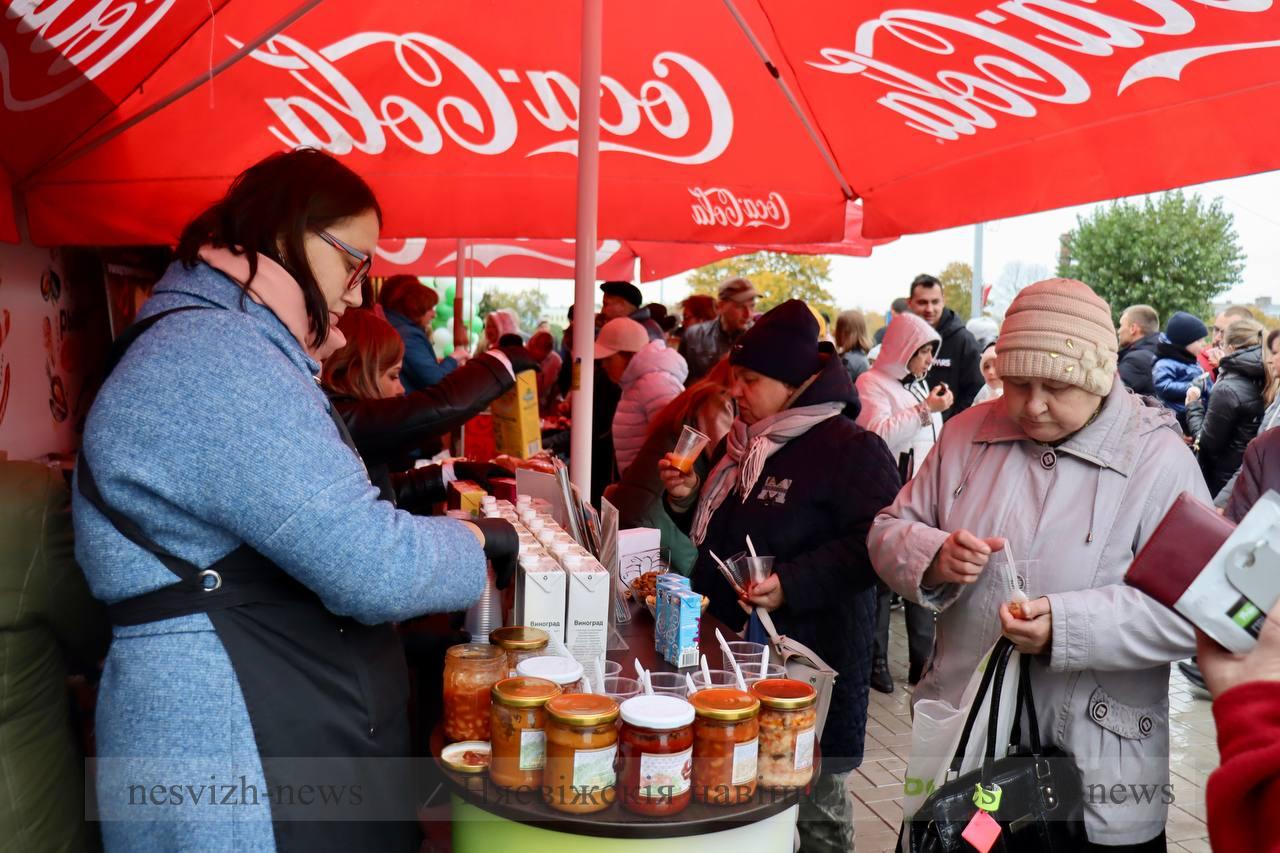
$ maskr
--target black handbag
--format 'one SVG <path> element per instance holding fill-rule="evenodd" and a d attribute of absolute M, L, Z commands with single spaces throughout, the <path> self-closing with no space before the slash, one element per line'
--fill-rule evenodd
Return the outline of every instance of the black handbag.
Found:
<path fill-rule="evenodd" d="M 911 820 L 909 831 L 911 853 L 957 853 L 974 850 L 961 836 L 978 810 L 979 785 L 986 794 L 984 804 L 1002 831 L 991 850 L 1006 853 L 1074 853 L 1086 845 L 1082 778 L 1073 757 L 1056 748 L 1042 748 L 1030 676 L 1030 656 L 1022 655 L 1016 710 L 1007 755 L 995 758 L 997 721 L 1004 678 L 1013 646 L 1005 637 L 996 645 L 972 705 L 946 781 L 929 796 Z M 982 768 L 959 775 L 969 738 L 988 690 L 992 691 L 986 747 Z M 1027 714 L 1030 750 L 1020 747 L 1023 707 Z"/>

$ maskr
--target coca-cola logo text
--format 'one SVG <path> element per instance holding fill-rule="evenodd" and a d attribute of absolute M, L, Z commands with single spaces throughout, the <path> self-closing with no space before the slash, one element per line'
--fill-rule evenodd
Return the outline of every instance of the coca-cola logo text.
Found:
<path fill-rule="evenodd" d="M 1089 0 L 1007 0 L 968 18 L 922 9 L 892 9 L 856 27 L 853 49 L 826 46 L 818 51 L 822 61 L 808 61 L 809 66 L 836 74 L 857 75 L 890 88 L 877 102 L 907 119 L 906 126 L 941 140 L 951 141 L 996 127 L 1002 115 L 1028 119 L 1037 115 L 1037 103 L 1081 104 L 1092 98 L 1092 89 L 1084 74 L 1062 52 L 1085 57 L 1110 57 L 1119 50 L 1141 49 L 1149 36 L 1188 36 L 1198 23 L 1191 9 L 1197 6 L 1238 13 L 1260 13 L 1272 7 L 1272 0 L 1136 0 L 1124 4 L 1127 15 L 1102 10 L 1121 3 L 1100 3 Z M 1201 58 L 1225 53 L 1278 47 L 1280 41 L 1262 41 L 1157 52 L 1134 61 L 1117 86 L 1117 96 L 1139 81 L 1159 77 L 1177 80 L 1187 65 Z M 920 52 L 920 68 L 913 70 L 876 57 L 888 37 Z M 1015 36 L 1009 30 L 1030 24 L 1035 32 L 1032 40 Z M 955 64 L 964 56 L 971 56 L 970 67 L 942 68 L 943 60 Z"/>
<path fill-rule="evenodd" d="M 173 6 L 176 0 L 133 0 L 129 2 L 102 0 L 74 8 L 72 0 L 42 3 L 37 0 L 13 0 L 5 11 L 3 27 L 14 26 L 18 35 L 30 37 L 28 53 L 33 56 L 50 53 L 43 80 L 29 73 L 18 83 L 18 69 L 30 70 L 41 63 L 10 53 L 13 41 L 7 39 L 0 46 L 0 85 L 5 109 L 14 112 L 29 111 L 59 100 L 105 72 L 131 51 L 160 21 Z"/>
<path fill-rule="evenodd" d="M 789 210 L 784 198 L 777 192 L 771 192 L 767 197 L 755 199 L 740 197 L 730 189 L 714 187 L 708 188 L 690 187 L 689 191 L 695 200 L 691 210 L 693 222 L 700 226 L 723 227 L 768 227 L 784 231 L 790 224 Z"/>
<path fill-rule="evenodd" d="M 448 144 L 482 155 L 497 155 L 516 147 L 524 115 L 547 130 L 569 137 L 523 152 L 530 157 L 552 153 L 576 154 L 578 87 L 566 74 L 552 70 L 486 69 L 460 48 L 436 36 L 419 33 L 399 34 L 379 32 L 354 34 L 316 51 L 290 36 L 278 35 L 250 55 L 259 62 L 287 72 L 307 93 L 264 99 L 281 124 L 268 128 L 285 146 L 316 146 L 342 156 L 354 150 L 376 155 L 386 150 L 390 136 L 416 153 L 437 154 Z M 723 87 L 707 68 L 688 55 L 666 50 L 655 55 L 651 64 L 653 76 L 632 90 L 616 79 L 602 76 L 601 151 L 624 153 L 681 164 L 702 164 L 714 160 L 727 148 L 733 134 L 733 112 Z M 362 51 L 381 49 L 389 53 L 386 71 L 376 82 L 388 90 L 375 93 L 360 90 L 339 65 Z M 660 148 L 639 146 L 623 141 L 649 127 L 672 145 Z M 707 130 L 700 140 L 689 140 L 695 109 Z M 509 90 L 528 95 L 515 104 Z"/>

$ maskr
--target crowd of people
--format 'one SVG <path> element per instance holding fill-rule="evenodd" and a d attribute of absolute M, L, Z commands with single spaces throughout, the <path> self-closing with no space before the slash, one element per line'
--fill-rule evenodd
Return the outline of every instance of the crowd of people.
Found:
<path fill-rule="evenodd" d="M 116 348 L 87 422 L 73 489 L 28 468 L 0 468 L 0 491 L 23 498 L 13 518 L 40 517 L 4 538 L 10 565 L 48 565 L 35 590 L 29 574 L 0 591 L 5 674 L 26 665 L 40 721 L 0 719 L 3 746 L 0 820 L 27 849 L 91 849 L 97 841 L 78 818 L 76 752 L 57 687 L 72 664 L 91 670 L 113 625 L 96 706 L 97 795 L 106 849 L 414 849 L 417 831 L 409 821 L 275 822 L 268 802 L 245 806 L 230 823 L 127 811 L 137 773 L 240 778 L 265 789 L 290 777 L 282 758 L 316 755 L 354 760 L 413 754 L 405 660 L 419 673 L 418 694 L 438 689 L 438 662 L 492 571 L 499 588 L 510 582 L 517 541 L 510 524 L 431 516 L 452 479 L 486 481 L 509 473 L 486 460 L 425 463 L 454 431 L 533 370 L 543 414 L 567 412 L 577 358 L 595 360 L 593 487 L 618 507 L 623 526 L 658 528 L 673 570 L 689 575 L 719 621 L 746 632 L 756 611 L 838 671 L 821 747 L 822 771 L 800 805 L 801 850 L 848 851 L 855 844 L 848 776 L 862 761 L 871 690 L 896 691 L 887 660 L 889 615 L 900 597 L 907 623 L 912 697 L 963 704 L 965 686 L 1000 636 L 1030 658 L 1042 739 L 1073 756 L 1087 788 L 1169 784 L 1169 666 L 1200 651 L 1186 671 L 1214 696 L 1223 762 L 1208 784 L 1210 836 L 1218 850 L 1270 849 L 1278 839 L 1261 809 L 1277 800 L 1280 626 L 1273 615 L 1249 656 L 1230 655 L 1122 578 L 1179 493 L 1188 492 L 1238 521 L 1268 488 L 1280 488 L 1280 340 L 1244 308 L 1227 308 L 1208 326 L 1188 311 L 1161 320 L 1150 306 L 1111 307 L 1083 282 L 1055 278 L 1023 288 L 1001 319 L 961 320 L 934 275 L 917 275 L 873 335 L 861 311 L 829 317 L 794 299 L 759 312 L 754 284 L 735 277 L 669 311 L 623 280 L 600 285 L 600 310 L 570 313 L 595 325 L 593 352 L 576 354 L 547 327 L 523 332 L 513 311 L 493 311 L 477 348 L 437 354 L 431 336 L 437 295 L 410 276 L 384 280 L 373 305 L 362 304 L 382 216 L 368 185 L 333 157 L 299 150 L 257 163 L 183 233 L 173 264 Z M 1158 797 L 1141 802 L 1086 801 L 1087 850 L 1165 851 L 1167 802 Z M 715 565 L 747 544 L 775 558 L 774 575 L 739 594 Z M 685 426 L 710 439 L 690 468 L 671 456 Z M 391 805 L 413 790 L 397 772 L 384 773 L 369 794 Z M 9 770 L 20 765 L 27 781 L 66 793 L 25 805 Z M 444 624 L 413 642 L 392 628 L 435 614 Z M 991 568 L 1001 551 L 1022 557 L 1004 574 Z M 1009 606 L 1010 581 L 1027 595 L 1016 611 Z"/>

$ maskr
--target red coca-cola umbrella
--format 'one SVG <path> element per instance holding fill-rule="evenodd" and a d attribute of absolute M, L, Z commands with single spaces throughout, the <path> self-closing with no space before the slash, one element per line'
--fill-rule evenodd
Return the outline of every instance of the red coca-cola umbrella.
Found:
<path fill-rule="evenodd" d="M 508 239 L 467 240 L 410 238 L 379 241 L 373 271 L 377 275 L 453 276 L 460 272 L 465 276 L 562 279 L 574 277 L 576 246 L 572 240 Z M 860 236 L 862 217 L 859 204 L 848 205 L 845 239 L 839 242 L 798 244 L 719 244 L 602 240 L 597 244 L 595 280 L 632 279 L 638 270 L 642 281 L 657 280 L 730 257 L 762 251 L 815 255 L 869 256 L 874 246 L 890 242 L 893 238 L 870 239 Z"/>

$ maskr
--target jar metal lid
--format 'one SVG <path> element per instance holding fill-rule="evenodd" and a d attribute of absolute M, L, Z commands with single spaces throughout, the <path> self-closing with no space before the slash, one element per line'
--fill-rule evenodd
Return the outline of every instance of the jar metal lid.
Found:
<path fill-rule="evenodd" d="M 559 722 L 576 726 L 595 726 L 614 722 L 619 716 L 618 704 L 608 697 L 600 694 L 561 694 L 548 701 L 545 707 L 548 717 Z"/>
<path fill-rule="evenodd" d="M 757 715 L 760 708 L 760 700 L 747 692 L 732 688 L 709 688 L 697 692 L 690 699 L 697 716 L 713 720 L 732 722 L 747 720 Z"/>
<path fill-rule="evenodd" d="M 815 704 L 818 697 L 815 689 L 807 683 L 791 679 L 765 679 L 751 686 L 751 691 L 765 708 L 781 710 L 794 710 L 806 708 Z"/>
<path fill-rule="evenodd" d="M 517 664 L 517 675 L 545 679 L 562 686 L 573 684 L 581 680 L 584 672 L 582 664 L 573 659 L 554 655 L 544 655 L 524 659 Z"/>
<path fill-rule="evenodd" d="M 533 708 L 542 706 L 550 699 L 561 693 L 561 688 L 553 682 L 546 679 L 518 676 L 501 680 L 492 687 L 491 694 L 493 701 L 509 707 L 524 708 Z"/>
<path fill-rule="evenodd" d="M 692 724 L 695 715 L 694 707 L 684 700 L 677 697 L 656 694 L 632 697 L 621 704 L 619 712 L 624 723 L 639 727 L 658 730 L 672 730 Z"/>
<path fill-rule="evenodd" d="M 549 635 L 546 631 L 534 627 L 522 626 L 511 626 L 493 630 L 489 636 L 489 642 L 505 649 L 522 651 L 542 649 L 549 644 Z"/>

